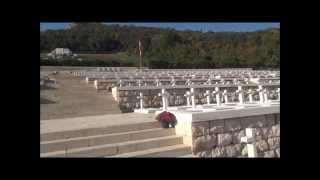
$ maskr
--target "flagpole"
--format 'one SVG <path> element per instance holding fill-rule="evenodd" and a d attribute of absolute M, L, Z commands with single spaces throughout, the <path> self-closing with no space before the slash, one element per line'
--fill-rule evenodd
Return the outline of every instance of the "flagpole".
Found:
<path fill-rule="evenodd" d="M 139 46 L 140 60 L 140 72 L 142 72 L 142 47 L 140 39 L 139 42 Z"/>

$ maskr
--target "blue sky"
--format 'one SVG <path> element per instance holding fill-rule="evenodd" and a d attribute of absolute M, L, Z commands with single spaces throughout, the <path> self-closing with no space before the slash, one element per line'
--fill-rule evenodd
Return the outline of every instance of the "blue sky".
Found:
<path fill-rule="evenodd" d="M 153 23 L 155 22 L 149 23 L 137 23 L 129 22 L 131 23 L 126 23 L 120 22 L 122 23 L 103 23 L 106 24 L 112 24 L 127 25 L 131 25 L 149 27 L 171 28 L 179 30 L 192 30 L 201 31 L 199 30 L 206 31 L 217 31 L 215 32 L 224 31 L 254 31 L 263 29 L 276 27 L 280 28 L 280 23 L 275 22 L 273 23 Z M 50 29 L 67 29 L 70 23 L 40 23 L 43 30 Z"/>

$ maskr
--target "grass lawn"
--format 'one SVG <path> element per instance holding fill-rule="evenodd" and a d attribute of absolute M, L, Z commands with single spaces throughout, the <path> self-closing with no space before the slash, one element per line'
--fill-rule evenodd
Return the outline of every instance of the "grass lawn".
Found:
<path fill-rule="evenodd" d="M 119 52 L 121 53 L 105 54 L 78 54 L 79 57 L 84 59 L 93 60 L 124 60 L 128 59 L 129 56 L 128 56 L 126 52 Z"/>

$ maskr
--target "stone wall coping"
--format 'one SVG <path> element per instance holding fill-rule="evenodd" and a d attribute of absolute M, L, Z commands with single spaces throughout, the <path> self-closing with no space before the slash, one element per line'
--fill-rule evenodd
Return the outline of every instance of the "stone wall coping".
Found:
<path fill-rule="evenodd" d="M 265 83 L 267 84 L 248 84 L 230 85 L 219 84 L 205 85 L 189 85 L 191 86 L 185 85 L 177 85 L 173 86 L 169 85 L 157 86 L 141 86 L 121 87 L 118 88 L 119 91 L 124 90 L 143 90 L 160 89 L 177 89 L 194 88 L 210 88 L 217 87 L 228 88 L 232 87 L 237 88 L 238 86 L 247 87 L 257 87 L 260 85 L 264 87 L 269 86 L 280 86 L 280 83 L 275 83 L 269 84 Z"/>
<path fill-rule="evenodd" d="M 176 116 L 178 120 L 184 121 L 184 119 L 187 119 L 188 121 L 195 122 L 208 121 L 226 119 L 230 119 L 232 118 L 239 119 L 242 117 L 256 116 L 269 114 L 273 114 L 280 113 L 280 105 L 271 105 L 273 106 L 265 107 L 254 107 L 250 108 L 236 109 L 220 110 L 212 112 L 176 112 L 178 111 L 173 112 Z"/>

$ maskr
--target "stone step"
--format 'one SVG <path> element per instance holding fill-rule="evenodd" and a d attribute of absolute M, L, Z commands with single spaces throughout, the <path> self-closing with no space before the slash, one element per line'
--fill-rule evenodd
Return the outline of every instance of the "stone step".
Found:
<path fill-rule="evenodd" d="M 161 127 L 159 123 L 160 122 L 154 121 L 156 122 L 151 122 L 137 123 L 121 125 L 103 127 L 91 128 L 79 129 L 73 130 L 59 131 L 55 132 L 43 133 L 40 136 L 41 140 L 39 141 L 49 141 L 63 139 L 81 137 L 91 136 L 98 135 L 116 133 L 127 132 L 132 131 L 136 131 L 154 128 L 159 128 Z"/>
<path fill-rule="evenodd" d="M 162 128 L 152 128 L 154 129 L 149 129 L 136 131 L 132 131 L 121 133 L 117 133 L 102 135 L 90 136 L 65 139 L 49 141 L 44 141 L 40 143 L 40 151 L 41 153 L 45 153 L 63 150 L 66 150 L 76 148 L 93 146 L 105 144 L 109 144 L 122 142 L 129 141 L 139 140 L 143 139 L 161 137 L 166 136 L 175 135 L 175 129 L 173 128 L 164 129 Z"/>
<path fill-rule="evenodd" d="M 166 146 L 167 147 L 154 148 L 146 150 L 133 152 L 115 155 L 116 156 L 108 156 L 111 157 L 152 157 L 177 157 L 192 153 L 191 152 L 191 148 L 188 146 L 182 144 L 178 144 L 180 145 Z"/>
<path fill-rule="evenodd" d="M 147 150 L 148 149 L 161 147 L 175 145 L 184 143 L 183 142 L 183 137 L 174 135 L 175 136 L 169 136 L 153 138 L 126 142 L 110 144 L 79 148 L 66 150 L 67 151 L 54 152 L 44 153 L 40 153 L 41 158 L 42 157 L 101 157 L 114 155 L 123 153 L 127 153 L 137 151 Z"/>
<path fill-rule="evenodd" d="M 184 156 L 180 156 L 178 157 L 185 158 L 194 158 L 198 156 L 196 156 L 191 153 L 192 154 L 182 155 Z"/>

